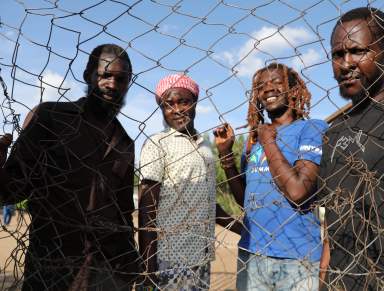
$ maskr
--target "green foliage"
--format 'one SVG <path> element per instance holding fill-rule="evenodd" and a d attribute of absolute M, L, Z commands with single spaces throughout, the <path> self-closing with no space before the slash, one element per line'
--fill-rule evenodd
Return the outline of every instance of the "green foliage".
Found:
<path fill-rule="evenodd" d="M 28 202 L 27 198 L 26 200 L 24 200 L 20 202 L 15 205 L 16 207 L 16 209 L 21 210 L 27 210 Z"/>
<path fill-rule="evenodd" d="M 241 214 L 242 212 L 241 208 L 240 207 L 235 200 L 232 194 L 228 193 L 220 192 L 218 188 L 216 199 L 218 201 L 217 202 L 227 214 L 234 216 L 237 216 Z"/>

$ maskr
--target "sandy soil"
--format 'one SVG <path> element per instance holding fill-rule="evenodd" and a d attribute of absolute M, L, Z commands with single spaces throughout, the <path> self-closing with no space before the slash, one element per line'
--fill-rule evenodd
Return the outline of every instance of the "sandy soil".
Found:
<path fill-rule="evenodd" d="M 27 215 L 18 215 L 12 218 L 11 224 L 5 228 L 5 226 L 1 226 L 0 231 L 0 290 L 19 290 L 20 284 L 20 279 L 22 275 L 23 253 L 28 243 L 27 230 L 29 219 Z M 235 290 L 237 246 L 239 236 L 217 225 L 216 230 L 216 260 L 212 263 L 211 274 L 211 290 L 217 290 L 224 291 Z M 16 241 L 19 241 L 19 245 L 17 245 Z"/>

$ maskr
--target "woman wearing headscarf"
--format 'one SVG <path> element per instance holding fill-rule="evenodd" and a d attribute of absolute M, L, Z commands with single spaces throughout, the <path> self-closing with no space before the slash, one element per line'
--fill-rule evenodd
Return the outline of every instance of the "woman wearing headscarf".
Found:
<path fill-rule="evenodd" d="M 143 146 L 140 160 L 139 241 L 141 254 L 147 267 L 147 275 L 143 285 L 155 287 L 166 290 L 208 290 L 210 283 L 210 262 L 214 256 L 215 197 L 216 188 L 214 159 L 210 146 L 197 131 L 194 126 L 194 122 L 199 92 L 199 85 L 186 75 L 174 74 L 161 79 L 156 88 L 156 100 L 162 112 L 166 127 L 163 131 L 149 137 Z"/>

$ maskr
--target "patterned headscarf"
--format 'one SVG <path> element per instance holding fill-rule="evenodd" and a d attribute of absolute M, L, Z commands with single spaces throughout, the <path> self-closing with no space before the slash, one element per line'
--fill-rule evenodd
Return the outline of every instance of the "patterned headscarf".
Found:
<path fill-rule="evenodd" d="M 156 100 L 158 104 L 160 104 L 162 95 L 169 89 L 172 88 L 184 88 L 188 90 L 197 97 L 198 97 L 199 93 L 199 87 L 196 82 L 189 77 L 185 75 L 179 74 L 173 74 L 165 77 L 159 81 L 156 87 Z"/>

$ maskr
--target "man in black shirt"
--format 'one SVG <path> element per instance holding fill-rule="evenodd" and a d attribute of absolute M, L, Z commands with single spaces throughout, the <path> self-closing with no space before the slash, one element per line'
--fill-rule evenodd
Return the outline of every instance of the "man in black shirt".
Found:
<path fill-rule="evenodd" d="M 331 254 L 325 287 L 331 290 L 382 290 L 384 286 L 384 146 L 384 80 L 382 67 L 384 63 L 384 13 L 378 9 L 364 7 L 352 10 L 343 15 L 337 23 L 331 37 L 333 71 L 340 88 L 340 96 L 352 101 L 353 108 L 334 121 L 327 133 L 324 142 L 320 173 L 320 200 L 326 207 L 326 216 Z"/>
<path fill-rule="evenodd" d="M 133 198 L 134 142 L 127 134 L 116 117 L 124 101 L 132 75 L 131 64 L 127 53 L 117 45 L 108 44 L 99 46 L 92 51 L 84 75 L 84 79 L 88 86 L 88 95 L 75 102 L 47 102 L 39 104 L 26 119 L 26 125 L 15 144 L 8 159 L 0 170 L 0 203 L 14 203 L 27 198 L 31 222 L 29 229 L 29 244 L 25 259 L 23 290 L 131 290 L 135 277 L 139 273 L 138 254 L 135 247 L 132 214 L 134 210 Z M 3 136 L 0 143 L 0 162 L 4 163 L 4 149 L 9 143 L 9 136 Z"/>

